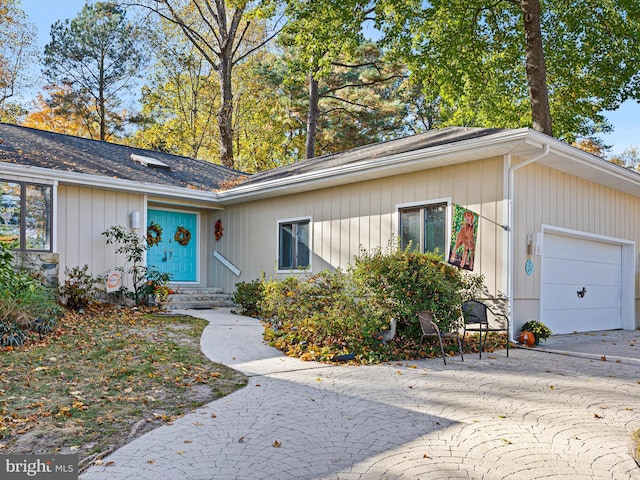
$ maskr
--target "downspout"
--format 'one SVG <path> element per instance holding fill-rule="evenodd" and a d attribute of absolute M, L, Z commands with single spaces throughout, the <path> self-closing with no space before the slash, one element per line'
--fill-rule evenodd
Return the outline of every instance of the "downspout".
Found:
<path fill-rule="evenodd" d="M 513 231 L 514 219 L 513 203 L 515 186 L 514 185 L 515 171 L 534 163 L 548 155 L 550 149 L 549 144 L 545 144 L 543 152 L 520 163 L 514 166 L 509 165 L 508 180 L 508 230 L 509 234 L 508 255 L 508 266 L 507 270 L 508 282 L 508 313 L 510 328 L 508 335 L 510 341 L 515 342 L 513 335 L 513 313 L 514 291 L 514 276 L 513 272 L 514 262 L 514 246 L 515 244 Z M 509 154 L 509 164 L 512 162 Z"/>

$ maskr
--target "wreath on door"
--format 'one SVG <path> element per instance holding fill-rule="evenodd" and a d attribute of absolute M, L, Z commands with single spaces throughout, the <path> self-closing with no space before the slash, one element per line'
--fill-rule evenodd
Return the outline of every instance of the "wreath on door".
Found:
<path fill-rule="evenodd" d="M 146 237 L 147 245 L 150 247 L 154 246 L 160 243 L 162 239 L 162 235 L 163 231 L 161 226 L 153 222 L 147 227 L 147 232 Z"/>
<path fill-rule="evenodd" d="M 185 246 L 189 243 L 191 239 L 191 235 L 190 231 L 182 226 L 179 226 L 176 231 L 174 238 L 179 244 Z"/>

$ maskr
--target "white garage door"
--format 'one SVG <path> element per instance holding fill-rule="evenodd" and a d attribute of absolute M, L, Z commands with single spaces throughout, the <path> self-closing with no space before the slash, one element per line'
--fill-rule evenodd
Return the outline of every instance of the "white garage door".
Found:
<path fill-rule="evenodd" d="M 618 245 L 580 238 L 551 234 L 545 232 L 542 263 L 541 319 L 555 334 L 622 328 L 621 319 L 621 270 L 622 248 Z M 577 293 L 584 292 L 584 296 Z"/>

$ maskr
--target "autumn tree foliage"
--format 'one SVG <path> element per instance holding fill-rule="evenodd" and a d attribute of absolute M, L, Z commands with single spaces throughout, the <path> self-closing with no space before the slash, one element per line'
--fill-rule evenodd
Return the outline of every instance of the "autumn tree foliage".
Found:
<path fill-rule="evenodd" d="M 216 74 L 194 45 L 186 40 L 176 26 L 168 21 L 158 20 L 145 29 L 153 54 L 154 59 L 146 82 L 142 87 L 141 103 L 142 110 L 138 119 L 141 127 L 133 137 L 134 144 L 139 147 L 213 161 L 219 159 L 217 124 L 216 116 L 220 103 L 220 93 Z"/>
<path fill-rule="evenodd" d="M 22 123 L 24 126 L 71 135 L 83 137 L 91 137 L 90 133 L 86 126 L 84 118 L 72 112 L 63 113 L 58 110 L 58 107 L 54 106 L 52 101 L 47 101 L 42 93 L 39 93 L 33 102 L 30 111 Z M 48 89 L 52 98 L 65 97 L 69 93 L 63 88 L 56 88 L 51 85 Z M 77 106 L 74 110 L 78 110 Z"/>
<path fill-rule="evenodd" d="M 45 53 L 50 88 L 27 119 L 27 124 L 102 139 L 115 139 L 126 130 L 126 140 L 138 146 L 205 159 L 250 172 L 444 126 L 531 127 L 605 157 L 607 149 L 597 150 L 599 134 L 611 129 L 603 112 L 617 108 L 623 100 L 640 98 L 640 0 L 575 1 L 561 4 L 548 0 L 430 0 L 194 0 L 112 0 L 87 4 L 74 20 L 54 23 Z M 137 73 L 144 71 L 144 39 L 149 39 L 154 61 L 140 92 L 142 112 L 133 119 L 124 104 Z M 13 29 L 0 30 L 0 99 L 19 83 L 4 80 L 11 64 L 6 50 Z M 0 0 L 0 23 L 12 26 L 20 18 L 17 0 Z M 138 28 L 127 20 L 125 9 L 145 15 L 147 29 L 141 37 Z M 0 115 L 14 119 L 22 118 L 21 109 L 0 100 Z M 24 62 L 14 68 L 12 72 L 25 72 Z M 126 126 L 130 120 L 138 122 L 136 131 Z"/>
<path fill-rule="evenodd" d="M 277 31 L 268 33 L 266 29 L 256 29 L 254 25 L 264 23 L 264 17 L 273 12 L 270 0 L 243 0 L 232 2 L 221 0 L 192 0 L 185 2 L 178 0 L 141 0 L 128 3 L 143 8 L 174 24 L 180 29 L 184 36 L 199 52 L 213 70 L 217 73 L 221 100 L 217 115 L 219 134 L 220 164 L 234 168 L 234 116 L 235 112 L 233 78 L 233 72 L 236 67 L 267 44 L 275 35 Z"/>

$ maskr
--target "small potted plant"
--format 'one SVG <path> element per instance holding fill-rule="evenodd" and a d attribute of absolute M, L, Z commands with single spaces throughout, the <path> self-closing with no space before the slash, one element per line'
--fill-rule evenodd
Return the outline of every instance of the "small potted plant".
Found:
<path fill-rule="evenodd" d="M 530 332 L 534 335 L 535 339 L 535 345 L 539 344 L 540 340 L 546 341 L 546 339 L 552 335 L 552 331 L 545 325 L 541 321 L 531 320 L 524 323 L 521 328 L 521 332 Z"/>

